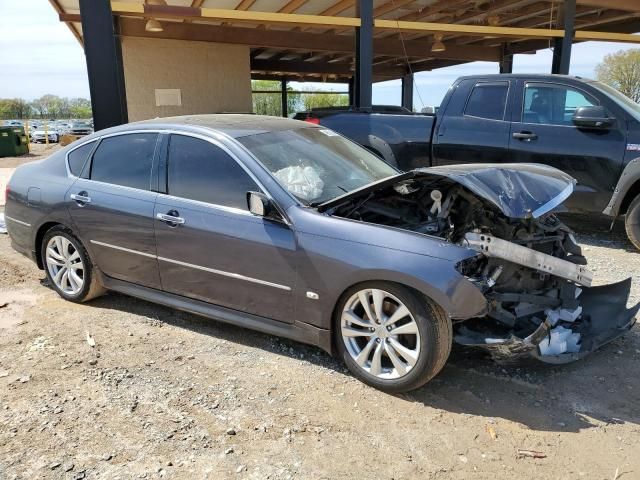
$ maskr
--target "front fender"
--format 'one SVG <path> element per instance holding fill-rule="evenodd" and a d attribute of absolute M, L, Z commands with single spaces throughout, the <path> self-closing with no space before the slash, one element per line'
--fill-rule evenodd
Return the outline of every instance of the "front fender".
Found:
<path fill-rule="evenodd" d="M 620 212 L 627 195 L 627 194 L 636 183 L 640 181 L 640 158 L 635 158 L 626 165 L 617 183 L 612 196 L 607 206 L 604 210 L 603 213 L 610 216 L 617 216 Z"/>

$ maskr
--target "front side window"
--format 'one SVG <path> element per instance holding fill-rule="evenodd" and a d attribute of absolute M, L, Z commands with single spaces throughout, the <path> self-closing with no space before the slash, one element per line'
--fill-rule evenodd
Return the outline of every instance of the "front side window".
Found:
<path fill-rule="evenodd" d="M 153 158 L 155 150 L 157 137 L 157 133 L 137 133 L 133 134 L 126 134 L 104 138 L 100 143 L 93 156 L 90 178 L 96 181 L 146 190 L 150 190 L 150 182 Z"/>
<path fill-rule="evenodd" d="M 545 84 L 529 84 L 525 85 L 524 103 L 522 123 L 557 125 L 572 125 L 572 118 L 577 108 L 585 106 L 595 106 L 596 104 L 582 92 L 573 88 L 559 85 Z"/>
<path fill-rule="evenodd" d="M 508 82 L 497 82 L 493 83 L 479 83 L 475 85 L 469 97 L 464 114 L 467 115 L 486 119 L 497 120 L 503 120 L 505 111 L 508 91 Z"/>
<path fill-rule="evenodd" d="M 311 127 L 249 135 L 238 139 L 271 173 L 283 187 L 305 204 L 316 205 L 376 181 L 396 175 L 398 171 L 364 148 L 328 129 Z"/>
<path fill-rule="evenodd" d="M 88 157 L 95 145 L 95 141 L 86 144 L 75 149 L 68 154 L 68 158 L 69 170 L 74 176 L 79 177 L 82 172 L 83 168 Z"/>
<path fill-rule="evenodd" d="M 187 136 L 175 134 L 171 136 L 169 147 L 169 159 L 167 172 L 168 180 L 168 194 L 178 197 L 223 206 L 247 210 L 247 204 L 246 195 L 248 191 L 260 191 L 259 187 L 242 167 L 229 155 L 225 151 L 205 140 Z"/>

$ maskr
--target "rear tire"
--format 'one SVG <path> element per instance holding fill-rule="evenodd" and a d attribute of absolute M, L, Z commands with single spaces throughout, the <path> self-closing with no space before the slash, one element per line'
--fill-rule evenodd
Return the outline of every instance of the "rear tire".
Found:
<path fill-rule="evenodd" d="M 107 292 L 99 282 L 89 255 L 80 240 L 66 227 L 59 225 L 51 228 L 44 235 L 41 246 L 41 256 L 43 266 L 50 284 L 63 299 L 78 303 L 82 303 L 102 295 Z"/>
<path fill-rule="evenodd" d="M 631 203 L 628 208 L 625 217 L 625 228 L 628 238 L 637 249 L 640 249 L 640 195 L 638 195 Z"/>
<path fill-rule="evenodd" d="M 359 284 L 346 291 L 339 301 L 335 312 L 333 330 L 337 350 L 352 374 L 366 384 L 389 393 L 402 393 L 421 387 L 439 373 L 449 356 L 453 338 L 451 321 L 442 309 L 425 296 L 410 288 L 389 282 L 376 281 Z"/>

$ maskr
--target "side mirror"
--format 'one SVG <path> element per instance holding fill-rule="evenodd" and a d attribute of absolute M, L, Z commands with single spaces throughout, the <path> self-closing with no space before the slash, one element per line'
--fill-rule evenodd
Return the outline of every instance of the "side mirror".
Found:
<path fill-rule="evenodd" d="M 615 119 L 608 116 L 604 107 L 602 106 L 584 106 L 577 108 L 573 116 L 572 121 L 577 127 L 595 129 L 608 129 L 615 123 Z"/>
<path fill-rule="evenodd" d="M 267 196 L 262 193 L 258 192 L 249 191 L 247 194 L 247 202 L 249 211 L 254 215 L 263 217 L 267 217 L 271 213 L 272 207 L 271 203 Z"/>

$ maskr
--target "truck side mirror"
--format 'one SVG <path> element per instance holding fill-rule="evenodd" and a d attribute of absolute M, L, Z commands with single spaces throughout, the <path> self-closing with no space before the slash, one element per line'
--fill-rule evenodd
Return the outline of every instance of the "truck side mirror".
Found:
<path fill-rule="evenodd" d="M 573 124 L 580 128 L 595 129 L 607 129 L 614 125 L 615 119 L 608 116 L 604 106 L 584 106 L 577 108 L 572 118 Z"/>

